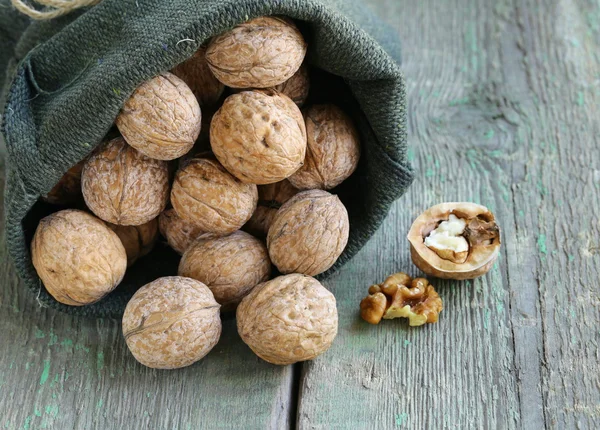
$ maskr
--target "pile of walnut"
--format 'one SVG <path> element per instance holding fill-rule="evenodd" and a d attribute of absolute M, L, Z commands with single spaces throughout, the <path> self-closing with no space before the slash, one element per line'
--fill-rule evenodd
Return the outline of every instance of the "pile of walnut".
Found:
<path fill-rule="evenodd" d="M 189 365 L 204 357 L 217 343 L 221 333 L 220 311 L 236 310 L 239 335 L 257 355 L 274 364 L 286 364 L 313 358 L 328 349 L 336 335 L 338 318 L 335 297 L 312 277 L 326 271 L 335 263 L 347 244 L 349 232 L 348 212 L 337 196 L 327 191 L 339 185 L 355 171 L 361 154 L 358 133 L 350 117 L 335 105 L 312 105 L 300 110 L 309 95 L 309 73 L 304 61 L 307 45 L 294 23 L 281 17 L 256 18 L 216 37 L 184 63 L 141 84 L 123 106 L 115 122 L 121 136 L 104 143 L 84 161 L 72 168 L 46 197 L 47 202 L 80 208 L 59 211 L 41 220 L 31 246 L 33 263 L 48 292 L 61 303 L 79 306 L 97 302 L 119 285 L 127 268 L 150 251 L 160 235 L 182 256 L 177 275 L 161 278 L 139 289 L 128 304 L 123 317 L 123 331 L 128 347 L 137 360 L 152 368 L 176 368 Z M 273 266 L 283 275 L 272 279 Z M 76 204 L 81 194 L 86 205 Z"/>

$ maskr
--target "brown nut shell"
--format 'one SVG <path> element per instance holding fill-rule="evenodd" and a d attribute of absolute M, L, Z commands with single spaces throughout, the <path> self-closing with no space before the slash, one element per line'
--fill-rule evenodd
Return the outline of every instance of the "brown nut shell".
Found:
<path fill-rule="evenodd" d="M 195 95 L 201 107 L 208 106 L 214 106 L 219 100 L 223 92 L 225 87 L 214 75 L 210 69 L 206 60 L 206 46 L 201 46 L 192 57 L 175 67 L 171 72 L 185 82 Z"/>
<path fill-rule="evenodd" d="M 295 173 L 288 180 L 296 187 L 300 189 L 332 189 L 349 177 L 357 168 L 361 152 L 359 136 L 351 118 L 335 105 L 327 104 L 312 106 L 305 111 L 305 116 L 307 136 L 307 151 L 303 166 Z"/>
<path fill-rule="evenodd" d="M 449 202 L 436 205 L 423 212 L 413 223 L 407 237 L 411 245 L 411 255 L 413 263 L 426 274 L 440 278 L 460 280 L 471 279 L 481 276 L 490 270 L 498 256 L 500 247 L 500 230 L 496 224 L 494 215 L 484 206 L 467 202 Z M 479 243 L 478 236 L 467 238 L 468 230 L 466 231 L 465 236 L 470 244 L 468 255 L 463 263 L 458 263 L 442 258 L 432 249 L 425 245 L 424 240 L 441 222 L 447 220 L 450 214 L 454 214 L 459 218 L 467 220 L 467 226 L 471 220 L 488 222 L 494 226 L 492 234 Z"/>
<path fill-rule="evenodd" d="M 120 225 L 141 225 L 157 217 L 166 206 L 169 193 L 169 171 L 167 162 L 151 159 L 126 144 L 122 138 L 117 138 L 112 140 L 89 157 L 83 169 L 82 176 L 82 189 L 86 205 L 95 215 L 108 222 Z"/>
<path fill-rule="evenodd" d="M 258 284 L 269 279 L 271 271 L 271 264 L 266 246 L 259 240 L 247 233 L 238 231 L 228 236 L 208 239 L 201 239 L 194 242 L 183 255 L 179 266 L 178 275 L 196 279 L 207 285 L 212 291 L 217 302 L 222 305 L 222 311 L 229 311 L 235 309 L 240 301 Z"/>
<path fill-rule="evenodd" d="M 273 364 L 285 365 L 313 359 L 327 350 L 331 345 L 337 334 L 338 316 L 335 297 L 314 278 L 298 274 L 279 277 L 257 286 L 242 301 L 237 309 L 237 327 L 242 340 L 261 358 Z"/>
<path fill-rule="evenodd" d="M 58 205 L 65 205 L 73 203 L 80 199 L 82 195 L 81 188 L 81 177 L 84 161 L 81 162 L 70 168 L 48 194 L 42 197 L 42 199 L 50 203 Z"/>
<path fill-rule="evenodd" d="M 306 131 L 301 112 L 290 98 L 274 91 L 246 91 L 228 97 L 211 122 L 210 137 L 211 146 L 215 155 L 227 170 L 244 182 L 259 184 L 266 184 L 280 181 L 290 176 L 303 165 L 306 152 Z"/>
<path fill-rule="evenodd" d="M 37 228 L 31 246 L 32 262 L 47 291 L 59 302 L 73 306 L 80 306 L 96 302 L 112 291 L 122 281 L 127 265 L 127 258 L 125 250 L 118 236 L 99 219 L 83 211 L 70 209 L 57 212 L 42 219 Z"/>
<path fill-rule="evenodd" d="M 300 68 L 306 53 L 307 45 L 298 29 L 290 19 L 272 17 L 260 17 L 239 25 L 231 30 L 216 37 L 210 42 L 206 54 L 207 61 L 212 71 L 217 78 L 226 85 L 233 88 L 266 88 L 278 85 L 286 81 Z"/>
<path fill-rule="evenodd" d="M 173 160 L 186 154 L 193 146 L 200 133 L 201 125 L 201 110 L 194 94 L 184 81 L 172 74 L 167 72 L 153 78 L 141 84 L 125 103 L 116 121 L 117 126 L 127 143 L 149 157 L 160 160 Z"/>
<path fill-rule="evenodd" d="M 121 241 L 125 249 L 127 255 L 128 267 L 134 264 L 140 258 L 151 252 L 155 244 L 158 237 L 158 219 L 156 218 L 146 223 L 138 226 L 123 226 L 107 223 L 108 227 L 115 232 Z"/>
<path fill-rule="evenodd" d="M 209 238 L 215 236 L 211 233 L 207 233 L 203 230 L 192 223 L 187 222 L 177 215 L 174 209 L 169 209 L 162 212 L 159 218 L 159 228 L 161 233 L 168 243 L 171 248 L 181 255 L 185 252 L 190 245 L 198 238 Z"/>
<path fill-rule="evenodd" d="M 273 89 L 289 97 L 297 106 L 302 107 L 308 98 L 310 87 L 310 81 L 308 68 L 304 63 L 293 76 L 283 83 L 273 87 Z"/>
<path fill-rule="evenodd" d="M 241 182 L 227 171 L 219 162 L 211 158 L 195 158 L 186 162 L 176 175 L 171 194 L 171 202 L 178 215 L 184 220 L 195 225 L 203 231 L 222 235 L 228 234 L 241 228 L 248 220 L 256 208 L 258 197 L 258 193 L 256 185 Z"/>
<path fill-rule="evenodd" d="M 140 288 L 133 296 L 127 305 L 122 319 L 122 330 L 128 347 L 138 362 L 150 368 L 165 369 L 173 369 L 188 366 L 204 357 L 218 342 L 222 328 L 218 304 L 209 289 L 201 282 L 188 278 L 172 276 L 160 278 Z"/>
<path fill-rule="evenodd" d="M 257 207 L 251 218 L 244 226 L 244 230 L 260 238 L 266 238 L 269 229 L 273 219 L 280 207 L 292 197 L 300 191 L 294 187 L 286 180 L 276 183 L 258 186 L 258 202 Z"/>
<path fill-rule="evenodd" d="M 281 273 L 301 273 L 312 276 L 319 274 L 327 270 L 335 263 L 347 244 L 349 233 L 349 222 L 347 210 L 337 196 L 321 190 L 310 190 L 299 193 L 282 206 L 277 213 L 269 230 L 267 238 L 267 245 L 271 260 Z"/>

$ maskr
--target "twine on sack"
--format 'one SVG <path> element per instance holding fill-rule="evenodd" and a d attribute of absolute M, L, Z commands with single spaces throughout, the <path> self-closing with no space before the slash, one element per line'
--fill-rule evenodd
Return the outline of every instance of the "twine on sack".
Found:
<path fill-rule="evenodd" d="M 93 6 L 101 2 L 103 0 L 26 0 L 11 0 L 13 6 L 21 12 L 36 20 L 49 20 L 69 13 L 77 9 L 84 7 Z M 39 6 L 43 7 L 42 11 L 37 9 L 30 3 L 34 3 Z"/>

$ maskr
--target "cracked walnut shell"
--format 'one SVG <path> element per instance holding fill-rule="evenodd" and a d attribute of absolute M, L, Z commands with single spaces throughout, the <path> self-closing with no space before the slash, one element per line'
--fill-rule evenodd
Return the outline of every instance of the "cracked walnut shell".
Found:
<path fill-rule="evenodd" d="M 216 300 L 222 307 L 222 311 L 227 311 L 235 309 L 240 301 L 258 284 L 269 279 L 271 271 L 271 264 L 266 246 L 261 241 L 242 231 L 237 231 L 228 236 L 197 240 L 188 248 L 181 259 L 177 275 L 196 279 L 206 284 L 213 293 Z"/>
<path fill-rule="evenodd" d="M 201 127 L 201 110 L 195 95 L 185 82 L 171 73 L 166 72 L 141 84 L 126 102 L 116 120 L 116 125 L 128 144 L 135 148 L 150 158 L 162 160 L 171 160 L 181 157 L 191 149 L 199 135 Z"/>
<path fill-rule="evenodd" d="M 48 194 L 42 197 L 42 199 L 52 204 L 61 205 L 66 205 L 74 202 L 80 199 L 81 195 L 81 177 L 83 166 L 85 161 L 81 161 L 81 162 L 72 167 L 66 172 L 55 186 L 51 190 Z"/>
<path fill-rule="evenodd" d="M 190 245 L 198 238 L 207 238 L 212 237 L 215 235 L 206 232 L 192 223 L 186 221 L 177 215 L 174 209 L 168 209 L 170 210 L 163 211 L 159 217 L 159 228 L 161 233 L 168 243 L 171 248 L 181 255 L 185 252 Z"/>
<path fill-rule="evenodd" d="M 272 17 L 259 17 L 243 23 L 211 40 L 206 53 L 206 58 L 212 71 L 217 78 L 226 85 L 233 88 L 264 88 L 276 86 L 288 80 L 300 67 L 304 59 L 307 49 L 307 45 L 298 29 L 292 21 L 284 18 Z"/>
<path fill-rule="evenodd" d="M 136 226 L 123 226 L 107 223 L 108 227 L 115 232 L 121 241 L 125 249 L 127 255 L 128 267 L 134 264 L 140 258 L 150 253 L 154 247 L 158 236 L 158 219 L 156 218 L 144 224 Z"/>
<path fill-rule="evenodd" d="M 271 260 L 281 273 L 302 273 L 307 275 L 314 276 L 326 271 L 336 262 L 346 246 L 349 235 L 349 222 L 347 210 L 337 196 L 321 190 L 310 190 L 299 193 L 286 202 L 276 214 L 268 233 L 267 244 Z"/>
<path fill-rule="evenodd" d="M 231 233 L 242 227 L 250 218 L 256 208 L 258 197 L 258 193 L 256 185 L 241 182 L 227 171 L 219 162 L 211 158 L 193 158 L 184 163 L 183 167 L 177 172 L 171 194 L 171 202 L 178 216 L 184 220 L 195 225 L 206 232 L 223 235 Z"/>
<path fill-rule="evenodd" d="M 257 286 L 242 301 L 237 309 L 237 327 L 242 340 L 261 358 L 273 364 L 285 365 L 313 359 L 328 349 L 336 336 L 338 327 L 338 316 L 335 297 L 314 278 L 298 274 L 292 274 L 279 277 Z"/>
<path fill-rule="evenodd" d="M 274 91 L 246 91 L 228 97 L 212 119 L 210 133 L 210 142 L 214 154 L 228 171 L 244 182 L 259 184 L 266 184 L 281 181 L 296 172 L 303 164 L 306 153 L 306 131 L 302 114 L 293 101 L 286 96 Z"/>
<path fill-rule="evenodd" d="M 57 301 L 67 305 L 80 306 L 96 302 L 112 291 L 121 281 L 125 273 L 127 265 L 127 258 L 125 250 L 118 236 L 96 217 L 80 210 L 63 210 L 43 218 L 38 225 L 31 244 L 31 253 L 33 265 L 47 290 Z"/>
<path fill-rule="evenodd" d="M 323 189 L 328 190 L 334 188 L 350 176 L 357 168 L 360 156 L 360 147 L 359 136 L 351 118 L 335 105 L 327 104 L 313 106 L 307 109 L 304 114 L 307 134 L 307 151 L 303 166 L 288 179 L 298 189 Z"/>
<path fill-rule="evenodd" d="M 488 272 L 498 256 L 500 245 L 500 229 L 496 223 L 494 215 L 485 207 L 477 204 L 463 202 L 461 203 L 444 203 L 431 207 L 415 220 L 408 234 L 408 239 L 411 245 L 411 255 L 413 263 L 428 275 L 440 278 L 462 280 L 476 278 Z"/>
<path fill-rule="evenodd" d="M 108 222 L 120 225 L 139 225 L 144 224 L 157 217 L 166 206 L 169 193 L 169 177 L 168 166 L 166 162 L 149 158 L 128 145 L 121 137 L 112 140 L 89 157 L 83 169 L 82 176 L 82 190 L 86 205 L 95 215 Z"/>
<path fill-rule="evenodd" d="M 279 208 L 291 198 L 300 191 L 291 185 L 287 179 L 276 183 L 258 186 L 258 202 L 257 207 L 251 218 L 244 226 L 244 230 L 260 238 L 266 238 L 270 226 Z"/>
<path fill-rule="evenodd" d="M 173 369 L 188 366 L 204 357 L 218 342 L 222 328 L 219 310 L 219 306 L 208 287 L 199 281 L 188 278 L 174 276 L 160 278 L 140 288 L 129 301 L 124 312 L 122 323 L 123 334 L 129 349 L 138 362 L 150 368 L 165 369 Z"/>

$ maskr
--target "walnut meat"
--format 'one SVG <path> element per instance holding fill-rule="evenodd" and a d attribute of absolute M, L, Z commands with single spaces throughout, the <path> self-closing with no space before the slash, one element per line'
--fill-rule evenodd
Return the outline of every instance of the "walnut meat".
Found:
<path fill-rule="evenodd" d="M 138 362 L 148 367 L 160 369 L 173 369 L 188 366 L 204 357 L 218 342 L 222 329 L 218 304 L 207 286 L 198 281 L 188 278 L 174 276 L 160 278 L 139 289 L 128 303 L 123 316 L 122 327 L 127 346 Z"/>
<path fill-rule="evenodd" d="M 299 189 L 332 189 L 344 181 L 356 170 L 360 156 L 360 146 L 358 133 L 350 117 L 335 105 L 315 105 L 306 110 L 305 115 L 307 138 L 307 152 L 304 164 L 296 173 L 289 177 L 290 182 Z"/>
<path fill-rule="evenodd" d="M 228 97 L 212 119 L 210 133 L 210 141 L 213 152 L 226 169 L 242 181 L 257 184 L 266 184 L 280 181 L 290 176 L 303 165 L 306 152 L 306 129 L 300 110 L 288 97 L 273 91 L 247 91 Z"/>
<path fill-rule="evenodd" d="M 237 309 L 237 327 L 242 340 L 261 358 L 273 364 L 284 365 L 315 358 L 329 348 L 337 334 L 338 320 L 336 301 L 333 295 L 314 278 L 298 274 L 279 277 L 257 286 L 242 301 Z"/>
<path fill-rule="evenodd" d="M 245 224 L 244 229 L 250 233 L 260 238 L 266 238 L 268 231 L 273 219 L 279 208 L 299 191 L 286 180 L 275 183 L 258 186 L 258 203 L 255 211 L 249 221 Z"/>
<path fill-rule="evenodd" d="M 349 234 L 349 221 L 346 209 L 337 196 L 321 190 L 312 190 L 299 193 L 282 206 L 275 216 L 267 236 L 267 244 L 271 260 L 281 273 L 301 273 L 312 276 L 322 273 L 331 267 L 342 253 L 347 243 Z"/>
<path fill-rule="evenodd" d="M 214 75 L 211 71 L 206 60 L 206 46 L 201 46 L 194 55 L 184 62 L 175 67 L 171 72 L 184 81 L 192 91 L 196 97 L 201 107 L 215 105 L 219 100 L 223 92 L 225 87 Z"/>
<path fill-rule="evenodd" d="M 136 226 L 123 226 L 107 223 L 108 227 L 115 232 L 121 241 L 125 249 L 127 256 L 128 266 L 132 265 L 140 258 L 151 252 L 155 244 L 158 237 L 158 219 L 156 218 L 144 224 Z"/>
<path fill-rule="evenodd" d="M 32 262 L 47 291 L 59 302 L 73 306 L 80 306 L 96 302 L 112 291 L 122 281 L 127 265 L 127 258 L 125 250 L 118 236 L 105 225 L 102 221 L 87 213 L 79 210 L 63 210 L 43 218 L 37 228 L 31 246 Z"/>
<path fill-rule="evenodd" d="M 122 138 L 116 138 L 109 142 L 87 160 L 82 173 L 82 190 L 86 204 L 95 215 L 108 222 L 120 225 L 141 225 L 157 217 L 166 206 L 169 193 L 169 178 L 168 163 L 149 158 L 128 145 Z"/>
<path fill-rule="evenodd" d="M 247 222 L 256 208 L 258 197 L 258 193 L 256 185 L 241 182 L 225 170 L 221 164 L 210 158 L 194 158 L 185 163 L 183 167 L 177 172 L 171 195 L 171 202 L 178 215 L 184 220 L 195 225 L 203 231 L 222 235 L 231 233 L 237 230 Z"/>
<path fill-rule="evenodd" d="M 192 242 L 199 238 L 205 238 L 214 237 L 212 233 L 207 233 L 203 230 L 199 228 L 192 223 L 187 222 L 177 215 L 174 209 L 170 209 L 161 213 L 159 217 L 159 228 L 161 233 L 168 243 L 171 248 L 181 255 L 185 252 Z"/>
<path fill-rule="evenodd" d="M 69 169 L 47 195 L 43 196 L 43 200 L 56 205 L 66 205 L 74 202 L 80 199 L 82 194 L 81 191 L 81 175 L 84 163 L 84 160 Z"/>
<path fill-rule="evenodd" d="M 165 73 L 149 80 L 140 85 L 133 94 L 125 103 L 116 121 L 117 126 L 127 143 L 149 157 L 160 160 L 172 160 L 182 156 L 191 149 L 199 135 L 201 127 L 201 110 L 194 94 L 184 81 L 170 73 Z"/>
<path fill-rule="evenodd" d="M 228 236 L 208 239 L 201 239 L 194 242 L 184 254 L 179 266 L 178 275 L 200 280 L 211 289 L 217 302 L 221 304 L 223 311 L 233 310 L 243 298 L 258 284 L 265 281 L 270 277 L 271 269 L 271 264 L 266 246 L 259 240 L 244 232 L 238 231 Z"/>
<path fill-rule="evenodd" d="M 289 79 L 300 67 L 306 54 L 307 46 L 300 32 L 292 21 L 283 18 L 269 17 L 260 17 L 239 25 L 231 30 L 214 38 L 209 45 L 206 54 L 207 61 L 212 71 L 217 78 L 226 85 L 233 88 L 265 88 L 278 85 Z"/>
<path fill-rule="evenodd" d="M 500 230 L 493 215 L 486 207 L 472 203 L 442 203 L 428 209 L 415 220 L 408 234 L 408 239 L 411 245 L 411 254 L 412 260 L 417 267 L 429 275 L 440 278 L 461 280 L 475 278 L 488 272 L 498 256 L 500 245 Z"/>

